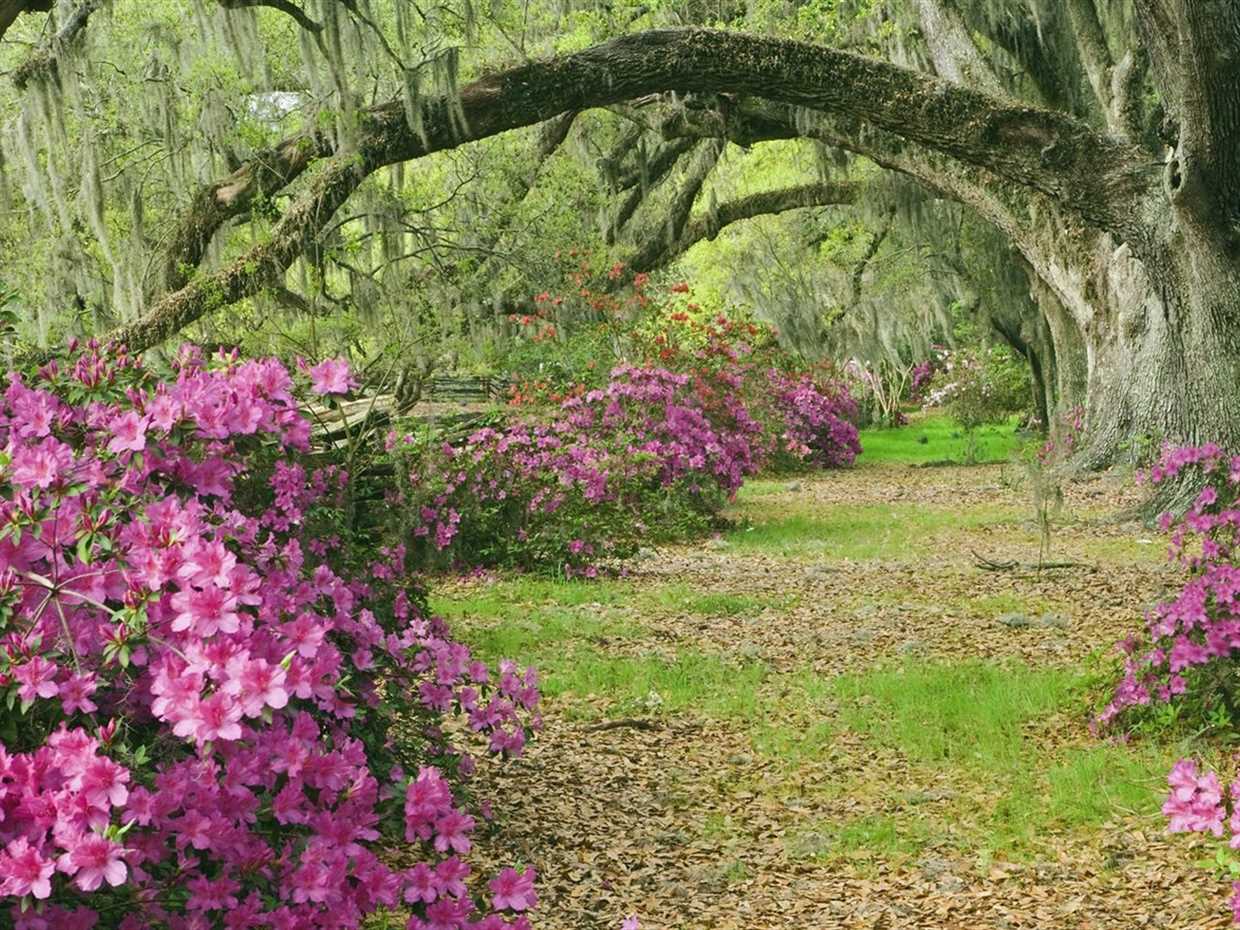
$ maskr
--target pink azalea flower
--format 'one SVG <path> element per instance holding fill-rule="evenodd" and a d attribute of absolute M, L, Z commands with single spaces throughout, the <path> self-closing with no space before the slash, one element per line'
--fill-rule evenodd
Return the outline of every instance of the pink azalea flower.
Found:
<path fill-rule="evenodd" d="M 24 489 L 36 488 L 47 489 L 69 469 L 73 460 L 72 451 L 67 445 L 49 437 L 37 446 L 22 446 L 12 453 L 11 474 L 13 483 Z"/>
<path fill-rule="evenodd" d="M 81 774 L 70 781 L 70 786 L 80 791 L 88 803 L 100 807 L 114 806 L 119 807 L 124 806 L 129 795 L 125 785 L 130 779 L 129 772 L 109 758 L 102 756 L 95 756 L 85 767 Z"/>
<path fill-rule="evenodd" d="M 108 452 L 117 453 L 127 451 L 142 452 L 146 447 L 146 431 L 148 420 L 133 411 L 128 411 L 113 419 L 109 425 L 110 430 L 113 435 L 107 446 Z"/>
<path fill-rule="evenodd" d="M 496 910 L 504 910 L 523 911 L 534 907 L 537 902 L 537 896 L 534 890 L 534 882 L 536 875 L 532 868 L 528 868 L 521 874 L 510 868 L 504 868 L 496 878 L 490 881 L 489 887 L 492 892 L 492 904 Z"/>
<path fill-rule="evenodd" d="M 74 883 L 81 891 L 88 892 L 98 889 L 105 881 L 113 888 L 125 882 L 128 871 L 123 859 L 124 849 L 116 843 L 98 834 L 85 834 L 75 842 L 70 850 L 59 857 L 57 865 L 61 871 L 74 877 Z"/>
<path fill-rule="evenodd" d="M 321 395 L 346 394 L 359 385 L 351 375 L 350 367 L 346 359 L 328 359 L 311 368 L 309 372 L 312 384 L 311 388 L 314 393 Z"/>
<path fill-rule="evenodd" d="M 51 893 L 51 878 L 57 866 L 53 860 L 43 858 L 26 837 L 18 837 L 10 842 L 4 852 L 0 854 L 0 884 L 0 894 L 21 897 L 31 894 L 37 899 L 47 899 Z"/>
<path fill-rule="evenodd" d="M 75 673 L 59 685 L 59 695 L 61 699 L 64 713 L 70 715 L 77 711 L 85 713 L 92 713 L 99 709 L 89 697 L 97 690 L 97 679 L 93 673 Z"/>
<path fill-rule="evenodd" d="M 55 681 L 58 669 L 56 665 L 41 656 L 35 656 L 29 661 L 13 669 L 12 674 L 20 684 L 19 697 L 24 701 L 32 701 L 36 698 L 53 698 L 59 693 L 59 687 Z"/>
<path fill-rule="evenodd" d="M 282 667 L 270 665 L 265 659 L 239 660 L 229 663 L 230 677 L 222 690 L 236 698 L 245 716 L 256 717 L 262 714 L 264 707 L 279 709 L 288 705 L 289 695 L 285 688 L 286 672 Z"/>
<path fill-rule="evenodd" d="M 193 737 L 200 743 L 210 742 L 218 740 L 228 741 L 239 740 L 242 736 L 242 729 L 239 723 L 242 714 L 240 706 L 228 695 L 222 692 L 218 692 L 199 702 L 191 719 Z"/>
<path fill-rule="evenodd" d="M 621 926 L 621 930 L 640 930 L 640 926 L 639 921 L 636 915 L 630 915 L 624 919 Z"/>
<path fill-rule="evenodd" d="M 198 636 L 209 637 L 220 631 L 227 633 L 238 632 L 240 619 L 237 610 L 239 606 L 237 599 L 224 589 L 212 585 L 202 589 L 193 587 L 179 592 L 172 597 L 172 606 L 177 612 L 170 627 L 176 632 L 191 630 Z"/>
<path fill-rule="evenodd" d="M 452 811 L 440 817 L 436 822 L 434 846 L 438 851 L 443 852 L 450 850 L 462 854 L 468 853 L 471 847 L 469 836 L 475 825 L 474 818 L 457 811 Z"/>

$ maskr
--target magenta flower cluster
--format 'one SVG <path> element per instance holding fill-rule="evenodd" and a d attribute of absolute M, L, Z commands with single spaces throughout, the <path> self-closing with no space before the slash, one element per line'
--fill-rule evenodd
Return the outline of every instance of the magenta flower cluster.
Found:
<path fill-rule="evenodd" d="M 851 465 L 861 450 L 857 428 L 854 424 L 858 417 L 857 404 L 843 385 L 825 388 L 807 374 L 794 375 L 773 369 L 768 374 L 768 381 L 773 394 L 774 406 L 784 426 L 780 439 L 784 450 L 800 461 L 823 467 L 842 467 Z"/>
<path fill-rule="evenodd" d="M 518 755 L 536 718 L 538 691 L 533 673 L 504 662 L 496 675 L 452 638 L 441 619 L 427 616 L 400 546 L 383 548 L 354 563 L 334 533 L 350 482 L 340 468 L 307 466 L 309 424 L 299 409 L 290 372 L 275 360 L 204 359 L 185 349 L 171 378 L 161 381 L 124 353 L 91 344 L 28 378 L 11 373 L 0 409 L 0 692 L 11 710 L 0 752 L 0 906 L 16 930 L 153 927 L 302 930 L 355 927 L 377 908 L 408 907 L 410 930 L 491 930 L 529 925 L 521 913 L 536 903 L 531 872 L 503 871 L 481 904 L 466 861 L 475 821 L 458 803 L 448 778 L 467 775 L 474 764 L 471 747 Z M 333 360 L 307 372 L 318 394 L 343 394 L 354 384 L 345 363 Z M 376 854 L 384 841 L 415 844 L 415 866 L 397 869 Z M 462 725 L 442 726 L 455 713 Z"/>
<path fill-rule="evenodd" d="M 1240 644 L 1240 457 L 1227 456 L 1216 444 L 1168 449 L 1148 476 L 1153 483 L 1178 482 L 1184 487 L 1200 487 L 1191 506 L 1181 516 L 1163 515 L 1162 527 L 1171 533 L 1171 555 L 1184 569 L 1188 578 L 1176 596 L 1156 605 L 1148 615 L 1144 635 L 1130 637 L 1119 645 L 1126 656 L 1123 678 L 1098 720 L 1100 724 L 1125 723 L 1144 706 L 1175 701 L 1197 700 L 1208 706 L 1219 700 L 1228 715 L 1235 715 L 1230 690 Z M 1185 758 L 1176 764 L 1167 779 L 1171 790 L 1163 808 L 1171 832 L 1199 832 L 1226 839 L 1231 850 L 1240 849 L 1240 778 L 1225 790 L 1216 772 L 1200 772 L 1196 762 Z M 1233 884 L 1232 910 L 1240 923 L 1240 884 Z"/>
<path fill-rule="evenodd" d="M 414 515 L 412 537 L 429 559 L 439 552 L 458 567 L 503 564 L 595 575 L 601 559 L 629 554 L 645 542 L 688 535 L 705 529 L 726 500 L 780 448 L 813 464 L 848 465 L 859 449 L 855 428 L 838 414 L 847 407 L 840 398 L 819 393 L 810 380 L 771 373 L 765 395 L 775 394 L 776 428 L 751 412 L 740 372 L 726 370 L 694 375 L 626 364 L 613 370 L 605 386 L 568 399 L 545 415 L 530 414 L 499 427 L 478 430 L 459 444 L 414 448 L 391 437 L 392 446 L 413 452 L 412 479 L 399 508 Z"/>
<path fill-rule="evenodd" d="M 1236 564 L 1240 534 L 1240 457 L 1228 458 L 1217 445 L 1169 449 L 1148 476 L 1156 484 L 1185 477 L 1192 469 L 1205 484 L 1189 510 L 1177 519 L 1166 513 L 1162 519 L 1163 530 L 1171 532 L 1171 556 L 1183 565 L 1188 578 L 1176 597 L 1155 605 L 1147 618 L 1145 637 L 1130 637 L 1119 645 L 1126 655 L 1124 675 L 1112 699 L 1099 717 L 1099 723 L 1109 724 L 1133 708 L 1171 700 L 1188 691 L 1190 675 L 1208 665 L 1233 658 L 1240 653 L 1240 568 Z"/>
<path fill-rule="evenodd" d="M 1240 849 L 1240 778 L 1233 781 L 1225 792 L 1216 773 L 1212 772 L 1201 773 L 1195 761 L 1184 759 L 1175 764 L 1168 776 L 1168 784 L 1171 790 L 1161 810 L 1169 820 L 1168 832 L 1192 832 L 1207 833 L 1217 838 L 1228 837 L 1227 845 L 1232 850 Z M 1234 920 L 1240 924 L 1240 881 L 1233 882 L 1231 904 Z"/>

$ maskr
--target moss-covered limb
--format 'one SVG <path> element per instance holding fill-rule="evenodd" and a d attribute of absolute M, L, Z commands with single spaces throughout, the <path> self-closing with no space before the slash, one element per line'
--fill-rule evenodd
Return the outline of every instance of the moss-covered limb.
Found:
<path fill-rule="evenodd" d="M 710 139 L 702 143 L 668 209 L 664 221 L 653 228 L 647 230 L 630 263 L 631 267 L 641 270 L 648 269 L 658 263 L 658 256 L 672 248 L 680 241 L 699 193 L 716 164 L 723 150 L 723 141 L 716 139 Z"/>
<path fill-rule="evenodd" d="M 162 343 L 196 320 L 267 287 L 281 276 L 370 173 L 367 166 L 355 157 L 337 157 L 325 163 L 318 174 L 277 223 L 268 239 L 213 274 L 197 276 L 179 289 L 164 296 L 140 320 L 115 330 L 109 337 L 140 352 Z"/>
<path fill-rule="evenodd" d="M 275 146 L 257 154 L 229 176 L 199 190 L 177 220 L 163 253 L 163 276 L 158 291 L 175 291 L 183 287 L 197 269 L 217 231 L 231 220 L 248 215 L 255 203 L 273 196 L 297 179 L 318 159 L 330 157 L 334 150 L 329 137 L 317 131 L 309 131 L 282 141 Z"/>
<path fill-rule="evenodd" d="M 642 159 L 643 163 L 635 172 L 620 179 L 617 186 L 628 191 L 617 207 L 605 234 L 605 239 L 609 245 L 614 243 L 616 235 L 630 220 L 649 192 L 660 184 L 679 160 L 693 148 L 697 140 L 688 138 L 672 140 L 660 146 L 649 159 Z"/>
<path fill-rule="evenodd" d="M 688 222 L 679 238 L 669 241 L 654 239 L 657 248 L 644 248 L 627 263 L 633 271 L 648 271 L 667 265 L 699 241 L 714 239 L 722 229 L 734 223 L 764 215 L 772 215 L 796 209 L 853 204 L 862 194 L 866 186 L 860 182 L 839 181 L 814 183 L 766 191 L 727 201 Z"/>
<path fill-rule="evenodd" d="M 305 10 L 288 0 L 218 0 L 221 6 L 227 9 L 262 7 L 273 9 L 290 17 L 302 28 L 316 34 L 322 31 L 323 26 L 308 15 Z"/>
<path fill-rule="evenodd" d="M 425 100 L 415 126 L 410 127 L 401 100 L 368 110 L 378 141 L 370 159 L 384 165 L 586 108 L 606 105 L 667 90 L 745 93 L 812 109 L 853 116 L 1047 194 L 1093 223 L 1129 235 L 1137 224 L 1132 199 L 1149 187 L 1140 150 L 1104 136 L 1068 116 L 990 96 L 873 59 L 801 43 L 706 30 L 655 30 L 628 36 L 559 59 L 532 63 L 482 78 L 453 95 Z M 279 190 L 308 165 L 309 158 L 330 155 L 322 136 L 311 135 L 287 140 L 198 196 L 178 228 L 168 255 L 169 286 L 179 286 L 178 270 L 196 267 L 204 245 L 224 221 L 244 214 L 255 197 Z"/>
<path fill-rule="evenodd" d="M 38 12 L 49 12 L 52 8 L 54 0 L 0 0 L 0 39 L 4 35 L 20 14 Z"/>
<path fill-rule="evenodd" d="M 362 112 L 356 171 L 364 175 L 382 167 L 576 111 L 670 90 L 754 95 L 857 122 L 857 132 L 880 130 L 991 177 L 993 185 L 1034 189 L 1086 223 L 1138 241 L 1146 235 L 1138 204 L 1150 193 L 1147 166 L 1139 149 L 1099 133 L 1069 116 L 996 98 L 873 59 L 807 44 L 710 30 L 688 29 L 641 32 L 554 60 L 531 63 L 481 78 L 454 94 L 424 100 L 411 122 L 402 99 Z M 255 162 L 203 193 L 177 231 L 180 260 L 169 257 L 176 273 L 183 275 L 214 230 L 270 184 L 287 184 L 289 174 L 306 168 L 328 143 L 309 135 L 277 147 L 275 160 Z M 222 303 L 196 298 L 204 282 L 193 282 L 153 305 L 146 318 L 121 332 L 134 349 L 146 348 L 171 334 L 170 324 L 185 325 Z M 276 229 L 290 244 L 308 241 L 341 203 L 312 190 L 291 209 Z M 247 293 L 235 270 L 246 258 L 207 280 L 220 280 L 223 295 Z M 286 265 L 296 256 L 283 247 L 276 251 Z"/>

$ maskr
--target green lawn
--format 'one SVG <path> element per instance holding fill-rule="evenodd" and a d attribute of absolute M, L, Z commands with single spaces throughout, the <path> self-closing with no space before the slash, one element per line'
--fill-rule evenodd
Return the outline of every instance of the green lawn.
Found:
<path fill-rule="evenodd" d="M 894 428 L 871 428 L 861 431 L 862 454 L 857 459 L 858 464 L 897 464 L 920 465 L 932 463 L 964 462 L 968 443 L 964 430 L 951 418 L 941 414 L 914 420 L 905 426 Z M 981 427 L 976 438 L 976 461 L 984 463 L 1008 461 L 1029 440 L 1017 432 L 1018 418 L 1014 417 L 1006 423 Z"/>
<path fill-rule="evenodd" d="M 905 560 L 924 556 L 936 550 L 942 535 L 955 532 L 962 528 L 1014 523 L 1018 516 L 1009 510 L 994 506 L 972 508 L 963 513 L 957 508 L 909 503 L 840 505 L 824 511 L 783 514 L 768 521 L 756 520 L 727 534 L 726 539 L 731 545 L 744 549 L 758 549 L 785 556 L 861 560 L 872 559 Z M 744 500 L 742 514 L 746 518 L 759 514 L 761 507 Z"/>

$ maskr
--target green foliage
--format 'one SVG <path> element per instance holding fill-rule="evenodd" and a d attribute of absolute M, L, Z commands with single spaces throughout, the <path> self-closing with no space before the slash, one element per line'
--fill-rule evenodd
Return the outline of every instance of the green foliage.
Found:
<path fill-rule="evenodd" d="M 959 352 L 954 356 L 952 369 L 945 375 L 950 391 L 945 407 L 967 432 L 984 425 L 1002 422 L 1012 416 L 1029 413 L 1031 399 L 1031 383 L 1027 366 L 1015 358 L 1011 350 L 1004 347 L 993 347 L 974 351 Z"/>
<path fill-rule="evenodd" d="M 977 662 L 931 665 L 913 664 L 844 677 L 838 682 L 836 692 L 843 705 L 844 725 L 919 761 L 946 761 L 988 768 L 1011 766 L 1025 751 L 1023 724 L 1059 708 L 1076 689 L 1076 675 L 1061 670 L 1020 667 L 1002 668 Z"/>

